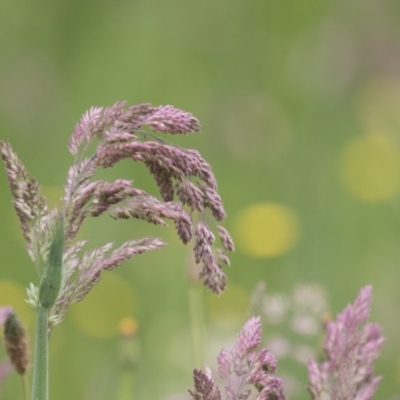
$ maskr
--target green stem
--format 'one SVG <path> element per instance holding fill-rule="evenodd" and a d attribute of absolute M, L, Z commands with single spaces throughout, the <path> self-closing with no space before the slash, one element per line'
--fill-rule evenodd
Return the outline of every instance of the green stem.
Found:
<path fill-rule="evenodd" d="M 33 364 L 33 372 L 32 395 L 31 400 L 48 400 L 48 323 L 48 311 L 39 305 L 38 309 L 36 331 L 35 352 Z"/>

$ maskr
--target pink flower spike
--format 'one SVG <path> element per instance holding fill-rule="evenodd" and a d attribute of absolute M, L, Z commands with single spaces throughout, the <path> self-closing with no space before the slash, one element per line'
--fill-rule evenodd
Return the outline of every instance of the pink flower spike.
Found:
<path fill-rule="evenodd" d="M 361 289 L 354 303 L 347 306 L 343 312 L 338 315 L 336 320 L 329 323 L 323 347 L 327 356 L 327 360 L 319 364 L 312 360 L 308 364 L 310 384 L 308 388 L 313 400 L 318 400 L 327 396 L 333 399 L 354 399 L 371 400 L 381 378 L 373 376 L 373 365 L 385 340 L 380 327 L 376 324 L 366 323 L 369 314 L 372 297 L 372 286 Z"/>
<path fill-rule="evenodd" d="M 235 347 L 237 353 L 241 357 L 258 347 L 261 341 L 261 324 L 260 317 L 252 317 L 247 321 L 242 329 L 238 335 L 236 340 Z"/>
<path fill-rule="evenodd" d="M 267 348 L 263 348 L 259 351 L 255 351 L 261 341 L 261 328 L 260 317 L 252 317 L 246 322 L 238 335 L 232 350 L 222 349 L 217 357 L 218 369 L 218 375 L 224 382 L 224 386 L 225 400 L 247 400 L 252 393 L 249 386 L 253 386 L 258 392 L 258 396 L 250 398 L 257 400 L 285 400 L 282 380 L 272 374 L 276 371 L 277 361 L 274 355 L 270 353 Z M 194 370 L 194 381 L 195 391 L 189 390 L 194 400 L 220 400 L 220 392 L 213 379 L 210 370 L 207 368 L 205 372 Z"/>

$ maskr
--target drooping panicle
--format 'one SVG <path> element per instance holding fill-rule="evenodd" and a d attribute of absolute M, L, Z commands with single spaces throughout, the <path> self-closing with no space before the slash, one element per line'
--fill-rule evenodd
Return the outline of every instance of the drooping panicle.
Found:
<path fill-rule="evenodd" d="M 190 114 L 170 106 L 154 107 L 148 104 L 129 107 L 121 114 L 118 121 L 108 129 L 98 147 L 94 163 L 101 168 L 110 168 L 120 161 L 128 159 L 145 164 L 157 183 L 163 202 L 156 200 L 151 196 L 138 196 L 122 201 L 109 209 L 112 218 L 140 218 L 156 224 L 164 225 L 163 218 L 172 219 L 183 243 L 187 243 L 198 229 L 196 224 L 192 229 L 193 212 L 204 214 L 208 208 L 215 220 L 222 221 L 226 216 L 221 199 L 216 190 L 217 186 L 215 177 L 210 166 L 196 150 L 188 150 L 172 145 L 164 143 L 162 139 L 140 141 L 134 133 L 146 125 L 156 131 L 186 133 L 199 129 L 198 121 Z M 201 258 L 196 257 L 203 266 L 200 273 L 205 285 L 215 292 L 219 293 L 225 288 L 226 278 L 221 265 L 229 265 L 229 259 L 226 253 L 220 249 L 214 251 L 210 246 Z M 226 230 L 220 232 L 222 244 L 227 251 L 233 251 L 233 242 Z M 75 211 L 71 214 L 76 216 L 76 226 L 80 226 L 85 216 L 78 213 L 80 207 L 76 204 Z M 82 189 L 82 193 L 89 193 L 89 190 Z M 188 213 L 182 206 L 189 206 Z M 195 252 L 199 246 L 196 241 Z M 73 229 L 72 236 L 77 229 Z M 105 208 L 99 208 L 102 212 Z M 89 185 L 88 189 L 93 190 Z"/>
<path fill-rule="evenodd" d="M 0 152 L 5 164 L 15 208 L 19 217 L 29 253 L 36 264 L 41 280 L 40 288 L 32 284 L 28 291 L 28 303 L 36 308 L 40 305 L 49 311 L 50 324 L 54 325 L 60 322 L 70 304 L 84 298 L 101 277 L 103 271 L 113 269 L 137 254 L 162 247 L 164 243 L 159 239 L 144 238 L 137 240 L 128 240 L 116 249 L 112 243 L 88 252 L 82 252 L 86 241 L 75 242 L 77 234 L 86 218 L 100 216 L 106 213 L 114 219 L 139 219 L 159 225 L 167 225 L 167 221 L 171 221 L 184 245 L 189 243 L 194 235 L 196 259 L 202 265 L 199 276 L 207 287 L 219 294 L 226 286 L 226 276 L 222 267 L 229 264 L 229 258 L 223 249 L 214 249 L 213 219 L 220 222 L 227 217 L 217 190 L 216 179 L 210 166 L 196 150 L 183 148 L 166 142 L 148 131 L 176 134 L 184 134 L 199 131 L 200 127 L 199 121 L 191 114 L 170 105 L 155 107 L 147 103 L 126 107 L 126 102 L 118 102 L 110 107 L 93 107 L 84 114 L 76 126 L 69 142 L 68 148 L 75 161 L 68 171 L 61 210 L 53 209 L 49 211 L 36 181 L 29 178 L 25 168 L 7 143 L 0 142 Z M 159 198 L 133 186 L 133 180 L 117 179 L 113 181 L 94 180 L 94 175 L 104 168 L 110 168 L 122 160 L 128 160 L 144 163 L 158 186 Z M 226 230 L 218 228 L 221 243 L 225 250 L 233 251 L 233 242 Z M 54 252 L 54 242 L 61 243 L 57 221 L 61 214 L 64 222 L 62 242 L 63 246 L 56 246 L 60 251 Z M 56 263 L 48 262 L 54 259 L 55 252 L 58 258 Z M 57 272 L 56 280 L 49 272 Z M 94 148 L 92 155 L 86 153 Z M 47 268 L 52 264 L 58 268 Z"/>

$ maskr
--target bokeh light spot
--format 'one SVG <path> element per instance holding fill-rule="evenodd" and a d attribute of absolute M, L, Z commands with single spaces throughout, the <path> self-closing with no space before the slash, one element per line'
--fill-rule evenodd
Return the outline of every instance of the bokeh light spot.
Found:
<path fill-rule="evenodd" d="M 134 335 L 137 331 L 138 327 L 137 323 L 135 319 L 131 317 L 125 317 L 120 321 L 119 326 L 119 330 L 122 336 L 129 336 Z"/>
<path fill-rule="evenodd" d="M 298 237 L 299 227 L 298 219 L 292 210 L 285 206 L 274 203 L 262 203 L 252 205 L 246 208 L 237 216 L 234 231 L 238 245 L 248 254 L 255 257 L 273 257 L 281 255 L 285 253 L 293 247 L 296 242 Z"/>
<path fill-rule="evenodd" d="M 25 301 L 27 296 L 25 290 L 21 285 L 16 282 L 1 280 L 0 283 L 0 306 L 11 306 L 22 322 L 25 327 L 28 328 L 33 325 L 34 319 L 34 311 L 30 307 Z"/>
<path fill-rule="evenodd" d="M 218 297 L 212 294 L 209 294 L 208 299 L 208 304 L 210 316 L 214 323 L 222 327 L 240 326 L 246 318 L 249 308 L 249 295 L 243 288 L 233 283 L 230 283 L 222 295 Z"/>
<path fill-rule="evenodd" d="M 399 189 L 400 155 L 396 143 L 387 136 L 375 134 L 370 134 L 353 140 L 343 149 L 339 159 L 339 172 L 340 180 L 347 192 L 352 196 L 359 200 L 370 203 L 385 201 L 396 195 Z"/>
<path fill-rule="evenodd" d="M 105 274 L 101 282 L 94 287 L 94 288 L 83 301 L 73 306 L 71 310 L 74 321 L 87 335 L 98 338 L 109 338 L 118 335 L 119 331 L 120 321 L 127 316 L 135 315 L 137 302 L 132 288 L 126 283 L 115 273 L 113 274 Z"/>

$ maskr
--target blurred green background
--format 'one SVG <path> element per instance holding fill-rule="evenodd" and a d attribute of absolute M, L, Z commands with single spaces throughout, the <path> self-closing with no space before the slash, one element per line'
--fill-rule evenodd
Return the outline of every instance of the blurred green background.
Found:
<path fill-rule="evenodd" d="M 400 201 L 400 2 L 363 0 L 277 0 L 127 1 L 2 1 L 0 7 L 0 139 L 10 141 L 32 175 L 38 178 L 52 202 L 57 202 L 72 158 L 66 149 L 70 134 L 83 112 L 93 105 L 108 106 L 121 99 L 133 103 L 172 104 L 193 113 L 202 122 L 202 134 L 168 139 L 182 146 L 198 149 L 213 166 L 228 215 L 226 226 L 233 234 L 237 249 L 230 261 L 228 291 L 217 299 L 202 289 L 193 289 L 203 310 L 205 361 L 213 367 L 219 348 L 233 338 L 247 316 L 249 295 L 258 281 L 266 281 L 268 290 L 289 292 L 296 283 L 315 282 L 325 286 L 334 314 L 355 298 L 360 287 L 370 283 L 374 286 L 373 318 L 383 326 L 387 340 L 376 370 L 383 378 L 376 399 L 400 399 L 400 317 Z M 135 399 L 177 398 L 192 386 L 191 373 L 196 364 L 192 343 L 187 276 L 189 251 L 178 242 L 172 229 L 156 228 L 137 222 L 113 221 L 106 217 L 86 223 L 81 234 L 89 238 L 92 246 L 149 235 L 164 237 L 169 245 L 160 251 L 139 256 L 115 272 L 109 273 L 83 302 L 72 307 L 64 323 L 55 330 L 51 343 L 51 399 L 122 399 L 118 325 L 125 316 L 137 320 L 140 352 L 133 382 Z M 23 302 L 28 282 L 38 283 L 34 268 L 25 252 L 4 174 L 0 172 L 0 303 L 14 305 L 33 335 L 34 315 Z M 125 162 L 103 176 L 133 178 L 137 186 L 155 193 L 155 185 L 142 166 Z M 20 399 L 19 379 L 12 375 L 4 382 L 1 399 Z M 308 399 L 306 390 L 293 399 Z"/>

